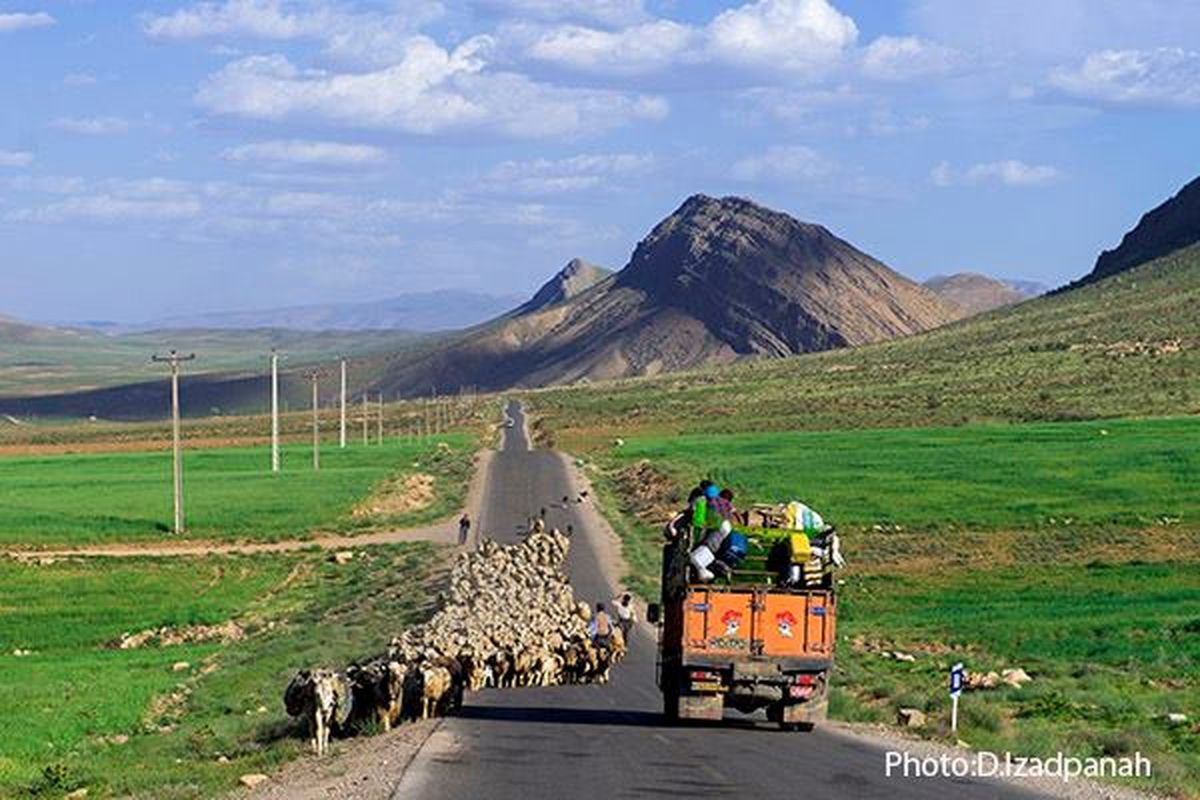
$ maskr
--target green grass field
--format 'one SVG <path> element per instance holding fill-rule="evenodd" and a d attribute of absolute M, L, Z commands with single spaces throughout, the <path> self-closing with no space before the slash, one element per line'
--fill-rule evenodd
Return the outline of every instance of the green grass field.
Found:
<path fill-rule="evenodd" d="M 277 475 L 270 473 L 268 448 L 234 448 L 186 451 L 184 459 L 186 512 L 189 538 L 221 540 L 274 540 L 303 537 L 317 530 L 348 530 L 381 525 L 406 526 L 434 520 L 454 512 L 461 504 L 469 476 L 475 439 L 463 433 L 439 438 L 451 448 L 441 451 L 434 442 L 391 441 L 381 446 L 354 445 L 342 451 L 329 441 L 323 446 L 321 471 L 311 470 L 311 448 L 292 444 L 283 450 L 283 470 Z M 168 539 L 172 519 L 171 466 L 169 451 L 0 458 L 0 543 L 36 547 Z M 349 519 L 348 511 L 386 477 L 422 472 L 435 476 L 435 502 L 423 509 L 391 518 Z"/>
<path fill-rule="evenodd" d="M 239 774 L 266 770 L 298 754 L 304 745 L 282 708 L 281 696 L 288 679 L 300 666 L 340 665 L 382 651 L 389 637 L 430 612 L 430 586 L 440 561 L 431 546 L 416 544 L 374 548 L 348 565 L 335 565 L 322 553 L 187 559 L 62 562 L 44 566 L 0 562 L 0 703 L 5 709 L 0 735 L 0 797 L 56 797 L 86 786 L 90 797 L 121 796 L 188 798 L 221 795 L 235 788 Z M 236 620 L 248 634 L 243 641 L 116 650 L 105 646 L 125 631 Z M 190 667 L 177 673 L 171 666 L 183 660 Z M 25 657 L 9 655 L 15 649 L 34 651 Z"/>
<path fill-rule="evenodd" d="M 865 526 L 880 523 L 927 527 L 1034 528 L 1068 520 L 1077 525 L 1149 526 L 1167 518 L 1200 525 L 1200 495 L 1195 482 L 1200 473 L 1200 419 L 1173 419 L 1025 425 L 983 425 L 948 428 L 646 437 L 632 440 L 618 452 L 623 462 L 647 458 L 684 482 L 706 474 L 737 490 L 742 500 L 761 503 L 800 498 L 842 524 Z"/>

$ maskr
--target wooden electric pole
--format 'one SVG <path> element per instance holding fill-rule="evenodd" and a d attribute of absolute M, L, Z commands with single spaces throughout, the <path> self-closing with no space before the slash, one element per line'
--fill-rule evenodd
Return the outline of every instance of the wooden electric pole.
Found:
<path fill-rule="evenodd" d="M 369 445 L 369 427 L 370 419 L 368 394 L 364 393 L 362 397 L 362 409 L 361 414 L 363 445 Z"/>
<path fill-rule="evenodd" d="M 273 473 L 278 473 L 280 469 L 280 441 L 279 408 L 278 359 L 278 352 L 272 348 L 270 359 L 271 363 L 271 413 L 272 417 L 271 428 L 271 464 Z"/>
<path fill-rule="evenodd" d="M 315 472 L 320 470 L 319 401 L 319 379 L 323 374 L 318 370 L 313 370 L 306 373 L 306 377 L 311 381 L 312 393 L 312 400 L 311 404 L 312 414 L 313 456 L 313 468 Z"/>
<path fill-rule="evenodd" d="M 344 449 L 347 445 L 347 366 L 346 361 L 343 357 L 340 364 L 340 448 Z"/>
<path fill-rule="evenodd" d="M 174 532 L 181 535 L 185 530 L 185 523 L 183 501 L 181 433 L 179 384 L 180 364 L 195 359 L 195 353 L 183 357 L 172 349 L 167 357 L 161 357 L 156 354 L 151 358 L 153 362 L 168 364 L 171 372 L 171 387 L 173 442 L 173 483 L 174 505 Z"/>
<path fill-rule="evenodd" d="M 384 393 L 380 391 L 378 409 L 377 444 L 382 446 L 384 438 L 384 420 L 385 408 Z"/>

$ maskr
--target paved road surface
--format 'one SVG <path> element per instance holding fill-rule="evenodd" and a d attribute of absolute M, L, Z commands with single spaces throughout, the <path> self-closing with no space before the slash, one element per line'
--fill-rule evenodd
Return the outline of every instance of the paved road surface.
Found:
<path fill-rule="evenodd" d="M 982 781 L 884 778 L 884 752 L 874 743 L 821 728 L 811 733 L 783 733 L 766 724 L 730 719 L 720 726 L 672 727 L 663 724 L 654 680 L 655 644 L 650 634 L 635 632 L 629 658 L 615 669 L 609 686 L 577 686 L 481 692 L 470 697 L 460 716 L 446 719 L 412 762 L 392 797 L 428 800 L 538 800 L 556 798 L 571 800 L 677 797 L 814 798 L 1032 798 L 1032 794 L 1001 784 Z M 504 449 L 494 457 L 479 526 L 499 540 L 512 541 L 528 516 L 546 506 L 550 525 L 576 527 L 569 567 L 577 597 L 607 602 L 612 596 L 575 508 L 558 508 L 571 483 L 561 460 L 555 453 L 528 449 L 521 410 L 514 405 L 508 409 L 516 424 L 508 430 Z"/>

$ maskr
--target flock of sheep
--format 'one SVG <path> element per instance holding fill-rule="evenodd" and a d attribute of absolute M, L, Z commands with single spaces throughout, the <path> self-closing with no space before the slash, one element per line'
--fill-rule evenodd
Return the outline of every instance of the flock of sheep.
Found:
<path fill-rule="evenodd" d="M 461 706 L 464 692 L 490 687 L 545 686 L 569 683 L 607 683 L 610 668 L 624 657 L 627 646 L 618 627 L 607 641 L 594 641 L 589 634 L 590 606 L 576 601 L 564 570 L 570 540 L 556 530 L 547 531 L 540 524 L 520 543 L 506 546 L 485 539 L 477 551 L 460 554 L 452 569 L 446 601 L 429 622 L 392 639 L 386 653 L 340 672 L 324 669 L 300 671 L 289 684 L 283 697 L 288 713 L 307 721 L 314 753 L 323 755 L 331 734 L 350 735 L 374 724 L 386 731 L 399 722 L 444 714 Z"/>

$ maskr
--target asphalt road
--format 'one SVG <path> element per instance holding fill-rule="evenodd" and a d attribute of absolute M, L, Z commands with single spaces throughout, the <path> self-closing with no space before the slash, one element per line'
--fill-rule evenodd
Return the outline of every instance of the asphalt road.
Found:
<path fill-rule="evenodd" d="M 446 719 L 414 759 L 392 797 L 437 800 L 536 800 L 561 797 L 571 800 L 672 797 L 824 798 L 1033 798 L 1034 794 L 999 783 L 971 779 L 885 778 L 885 752 L 877 743 L 820 727 L 812 733 L 784 733 L 771 726 L 731 715 L 720 725 L 678 727 L 666 725 L 660 717 L 661 699 L 655 684 L 655 641 L 641 629 L 632 637 L 630 657 L 614 670 L 612 682 L 605 686 L 577 686 L 487 691 L 470 696 L 460 715 Z M 608 602 L 614 593 L 601 572 L 577 506 L 561 507 L 570 485 L 562 460 L 555 453 L 529 449 L 520 408 L 510 405 L 509 413 L 515 421 L 493 462 L 478 527 L 501 541 L 515 541 L 525 520 L 545 506 L 549 525 L 576 528 L 568 567 L 577 598 Z"/>

